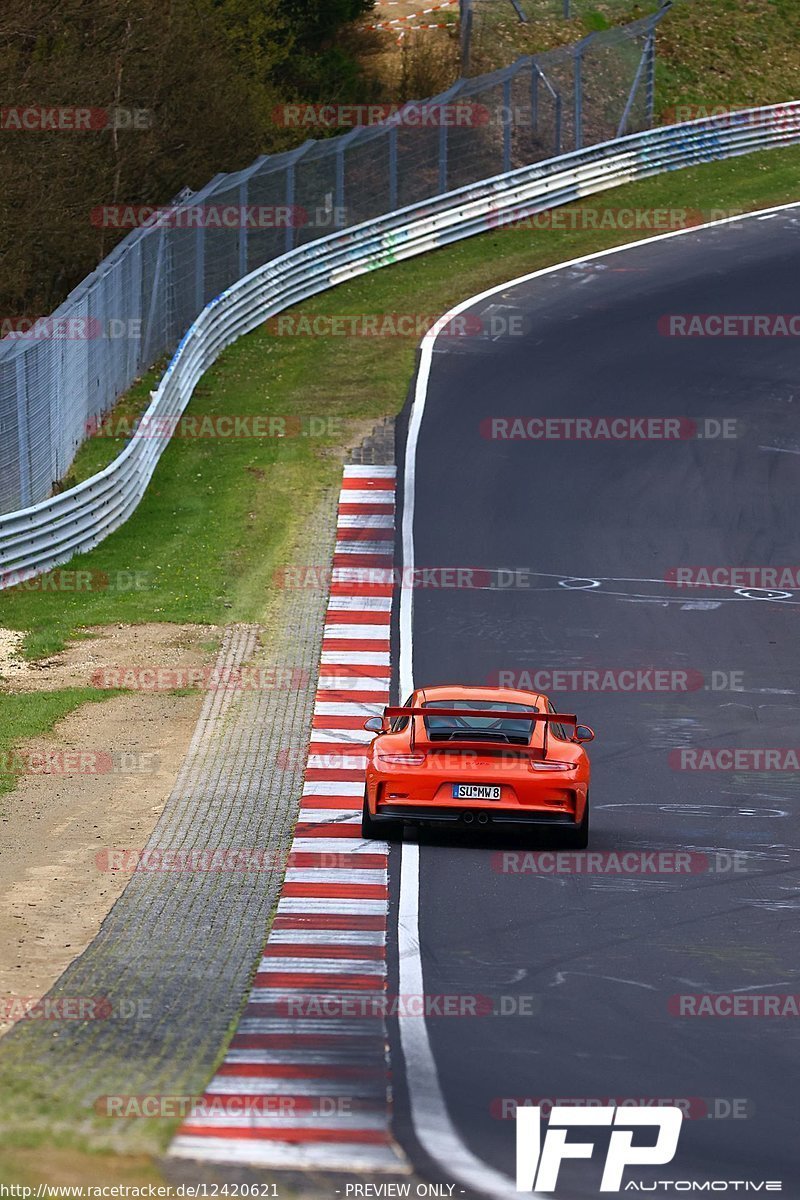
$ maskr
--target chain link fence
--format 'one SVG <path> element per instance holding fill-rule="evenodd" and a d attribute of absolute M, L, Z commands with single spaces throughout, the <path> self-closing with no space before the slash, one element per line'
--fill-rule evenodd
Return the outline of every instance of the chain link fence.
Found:
<path fill-rule="evenodd" d="M 501 20 L 511 21 L 569 19 L 588 16 L 597 17 L 610 22 L 623 19 L 637 9 L 655 9 L 659 6 L 660 0 L 605 0 L 459 0 L 462 11 L 466 8 L 473 9 L 473 25 L 485 21 Z"/>
<path fill-rule="evenodd" d="M 617 26 L 634 18 L 638 19 L 662 9 L 661 18 L 676 0 L 459 0 L 460 57 L 462 75 L 477 74 L 495 69 L 498 64 L 508 61 L 510 47 L 515 46 L 524 49 L 528 41 L 562 32 L 566 20 L 584 18 L 589 24 L 589 28 L 605 29 L 610 25 Z"/>
<path fill-rule="evenodd" d="M 262 157 L 238 173 L 219 175 L 197 193 L 184 193 L 164 209 L 145 213 L 111 212 L 114 222 L 141 221 L 49 318 L 0 343 L 0 512 L 12 512 L 47 499 L 65 476 L 81 443 L 133 381 L 176 346 L 204 305 L 241 277 L 293 248 L 330 233 L 522 165 L 648 127 L 652 120 L 655 31 L 661 13 L 534 57 L 526 57 L 490 75 L 466 78 L 433 99 L 409 104 L 376 124 L 357 124 L 348 133 L 318 141 L 310 140 L 287 153 Z"/>

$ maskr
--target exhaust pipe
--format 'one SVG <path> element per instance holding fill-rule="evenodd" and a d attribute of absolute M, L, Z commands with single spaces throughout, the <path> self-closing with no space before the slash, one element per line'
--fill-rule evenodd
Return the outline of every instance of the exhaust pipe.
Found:
<path fill-rule="evenodd" d="M 469 811 L 464 811 L 462 818 L 464 824 L 471 825 L 474 821 L 474 814 Z"/>
<path fill-rule="evenodd" d="M 477 820 L 480 825 L 487 825 L 490 819 L 488 814 L 482 812 L 478 814 Z"/>

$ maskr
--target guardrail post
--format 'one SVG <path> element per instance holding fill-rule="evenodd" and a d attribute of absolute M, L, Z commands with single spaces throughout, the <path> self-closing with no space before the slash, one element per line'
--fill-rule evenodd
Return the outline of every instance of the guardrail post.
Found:
<path fill-rule="evenodd" d="M 511 135 L 512 127 L 511 104 L 511 78 L 504 80 L 503 89 L 503 172 L 511 171 Z"/>
<path fill-rule="evenodd" d="M 571 14 L 570 9 L 570 0 L 563 0 L 563 14 L 564 18 L 570 18 Z"/>
<path fill-rule="evenodd" d="M 19 476 L 20 508 L 27 507 L 31 502 L 29 447 L 27 420 L 27 387 L 24 351 L 20 351 L 16 356 L 15 367 L 15 383 L 17 418 L 17 429 L 19 453 Z"/>
<path fill-rule="evenodd" d="M 555 118 L 554 123 L 555 127 L 554 138 L 554 154 L 557 155 L 561 154 L 562 140 L 562 98 L 560 92 L 555 95 Z"/>
<path fill-rule="evenodd" d="M 239 220 L 238 243 L 238 265 L 239 279 L 247 274 L 248 255 L 247 251 L 248 235 L 246 212 L 248 200 L 248 189 L 247 178 L 240 183 L 239 190 Z M 159 245 L 159 264 L 160 266 L 161 247 Z"/>

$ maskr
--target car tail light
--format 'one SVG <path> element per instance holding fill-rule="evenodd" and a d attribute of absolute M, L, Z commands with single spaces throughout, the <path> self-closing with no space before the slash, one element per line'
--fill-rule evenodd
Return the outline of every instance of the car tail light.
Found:
<path fill-rule="evenodd" d="M 426 761 L 426 755 L 423 753 L 384 753 L 376 755 L 376 762 L 381 765 L 400 766 L 420 766 Z"/>
<path fill-rule="evenodd" d="M 576 763 L 556 760 L 546 760 L 542 761 L 530 761 L 529 765 L 532 770 L 541 771 L 563 771 L 574 770 L 578 767 Z"/>

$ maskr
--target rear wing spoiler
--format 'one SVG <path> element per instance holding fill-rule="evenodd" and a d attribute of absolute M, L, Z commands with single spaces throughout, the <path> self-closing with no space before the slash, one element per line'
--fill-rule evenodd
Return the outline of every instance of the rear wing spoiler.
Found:
<path fill-rule="evenodd" d="M 386 706 L 384 710 L 384 718 L 388 719 L 400 717 L 422 716 L 426 717 L 435 716 L 472 717 L 488 719 L 508 719 L 528 721 L 534 723 L 559 723 L 573 725 L 578 725 L 576 714 L 560 714 L 492 709 L 448 709 L 437 707 L 416 707 Z"/>
<path fill-rule="evenodd" d="M 577 726 L 577 716 L 573 714 L 563 714 L 491 709 L 448 709 L 437 707 L 418 707 L 386 706 L 383 714 L 384 726 L 388 727 L 389 719 L 401 717 L 429 717 L 434 716 L 463 717 L 472 717 L 495 720 L 502 719 L 520 720 L 530 722 L 533 726 L 537 723 L 544 723 L 544 752 L 546 756 L 548 725 L 554 723 Z M 412 749 L 414 744 L 414 728 L 412 723 L 411 734 L 411 743 Z"/>

